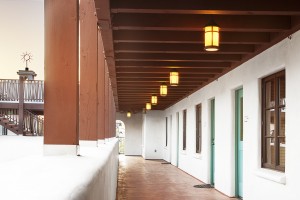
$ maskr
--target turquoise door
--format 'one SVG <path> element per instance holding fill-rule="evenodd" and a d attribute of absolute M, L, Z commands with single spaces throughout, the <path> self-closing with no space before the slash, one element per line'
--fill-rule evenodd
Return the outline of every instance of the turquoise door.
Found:
<path fill-rule="evenodd" d="M 211 109 L 210 113 L 211 117 L 211 149 L 211 157 L 210 178 L 210 184 L 213 185 L 214 185 L 215 182 L 214 181 L 215 163 L 215 99 L 212 99 L 210 103 L 211 103 Z"/>
<path fill-rule="evenodd" d="M 236 147 L 236 196 L 239 197 L 243 197 L 243 89 L 240 89 L 236 91 L 235 98 L 235 123 Z"/>

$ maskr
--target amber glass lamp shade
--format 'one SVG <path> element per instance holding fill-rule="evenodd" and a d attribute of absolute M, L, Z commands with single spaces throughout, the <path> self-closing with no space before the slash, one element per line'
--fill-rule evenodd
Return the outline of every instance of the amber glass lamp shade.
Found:
<path fill-rule="evenodd" d="M 204 33 L 205 31 L 204 36 L 205 40 L 204 42 L 205 44 L 204 49 L 207 51 L 218 51 L 219 49 L 219 32 L 220 28 L 219 27 L 215 22 L 212 21 L 204 27 Z"/>
<path fill-rule="evenodd" d="M 164 82 L 160 87 L 160 95 L 162 96 L 166 96 L 167 94 L 167 86 Z"/>
<path fill-rule="evenodd" d="M 146 103 L 146 110 L 151 110 L 151 103 Z"/>
<path fill-rule="evenodd" d="M 170 72 L 170 85 L 173 86 L 177 86 L 179 83 L 179 73 L 177 71 L 174 71 Z"/>
<path fill-rule="evenodd" d="M 157 105 L 157 103 L 158 99 L 156 95 L 152 95 L 151 98 L 151 104 L 153 105 Z"/>

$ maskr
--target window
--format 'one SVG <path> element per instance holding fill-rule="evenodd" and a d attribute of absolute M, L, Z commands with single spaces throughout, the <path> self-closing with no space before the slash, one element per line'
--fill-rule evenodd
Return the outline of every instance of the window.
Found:
<path fill-rule="evenodd" d="M 285 170 L 285 108 L 286 104 L 285 99 L 285 70 L 277 73 L 263 79 L 262 82 L 262 167 L 267 168 L 283 171 Z"/>
<path fill-rule="evenodd" d="M 197 104 L 199 105 L 196 105 L 196 153 L 201 153 L 201 150 L 202 146 L 201 148 L 202 133 L 202 129 L 201 120 L 202 122 L 201 113 L 202 113 L 201 108 L 201 104 Z"/>
<path fill-rule="evenodd" d="M 166 132 L 165 130 L 166 134 L 166 138 L 165 145 L 167 148 L 168 144 L 168 119 L 166 116 Z"/>
<path fill-rule="evenodd" d="M 183 110 L 183 150 L 186 150 L 186 110 Z"/>

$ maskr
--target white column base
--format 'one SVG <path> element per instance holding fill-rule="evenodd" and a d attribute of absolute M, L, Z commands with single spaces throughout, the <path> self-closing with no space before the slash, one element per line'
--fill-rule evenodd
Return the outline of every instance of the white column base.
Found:
<path fill-rule="evenodd" d="M 96 140 L 79 140 L 79 145 L 82 146 L 93 147 L 97 147 L 98 145 L 98 141 Z"/>
<path fill-rule="evenodd" d="M 44 156 L 53 156 L 68 155 L 72 155 L 76 156 L 79 155 L 79 145 L 54 145 L 44 144 L 43 151 Z"/>

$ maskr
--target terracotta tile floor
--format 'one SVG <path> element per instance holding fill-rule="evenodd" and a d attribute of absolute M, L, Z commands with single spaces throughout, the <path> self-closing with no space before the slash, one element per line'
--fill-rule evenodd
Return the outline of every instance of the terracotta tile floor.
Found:
<path fill-rule="evenodd" d="M 119 155 L 119 169 L 118 186 L 117 199 L 120 200 L 232 200 L 236 198 L 228 198 L 212 188 L 194 188 L 193 185 L 203 184 L 203 183 L 173 166 L 169 164 L 161 164 L 164 160 L 145 160 L 141 157 Z"/>

